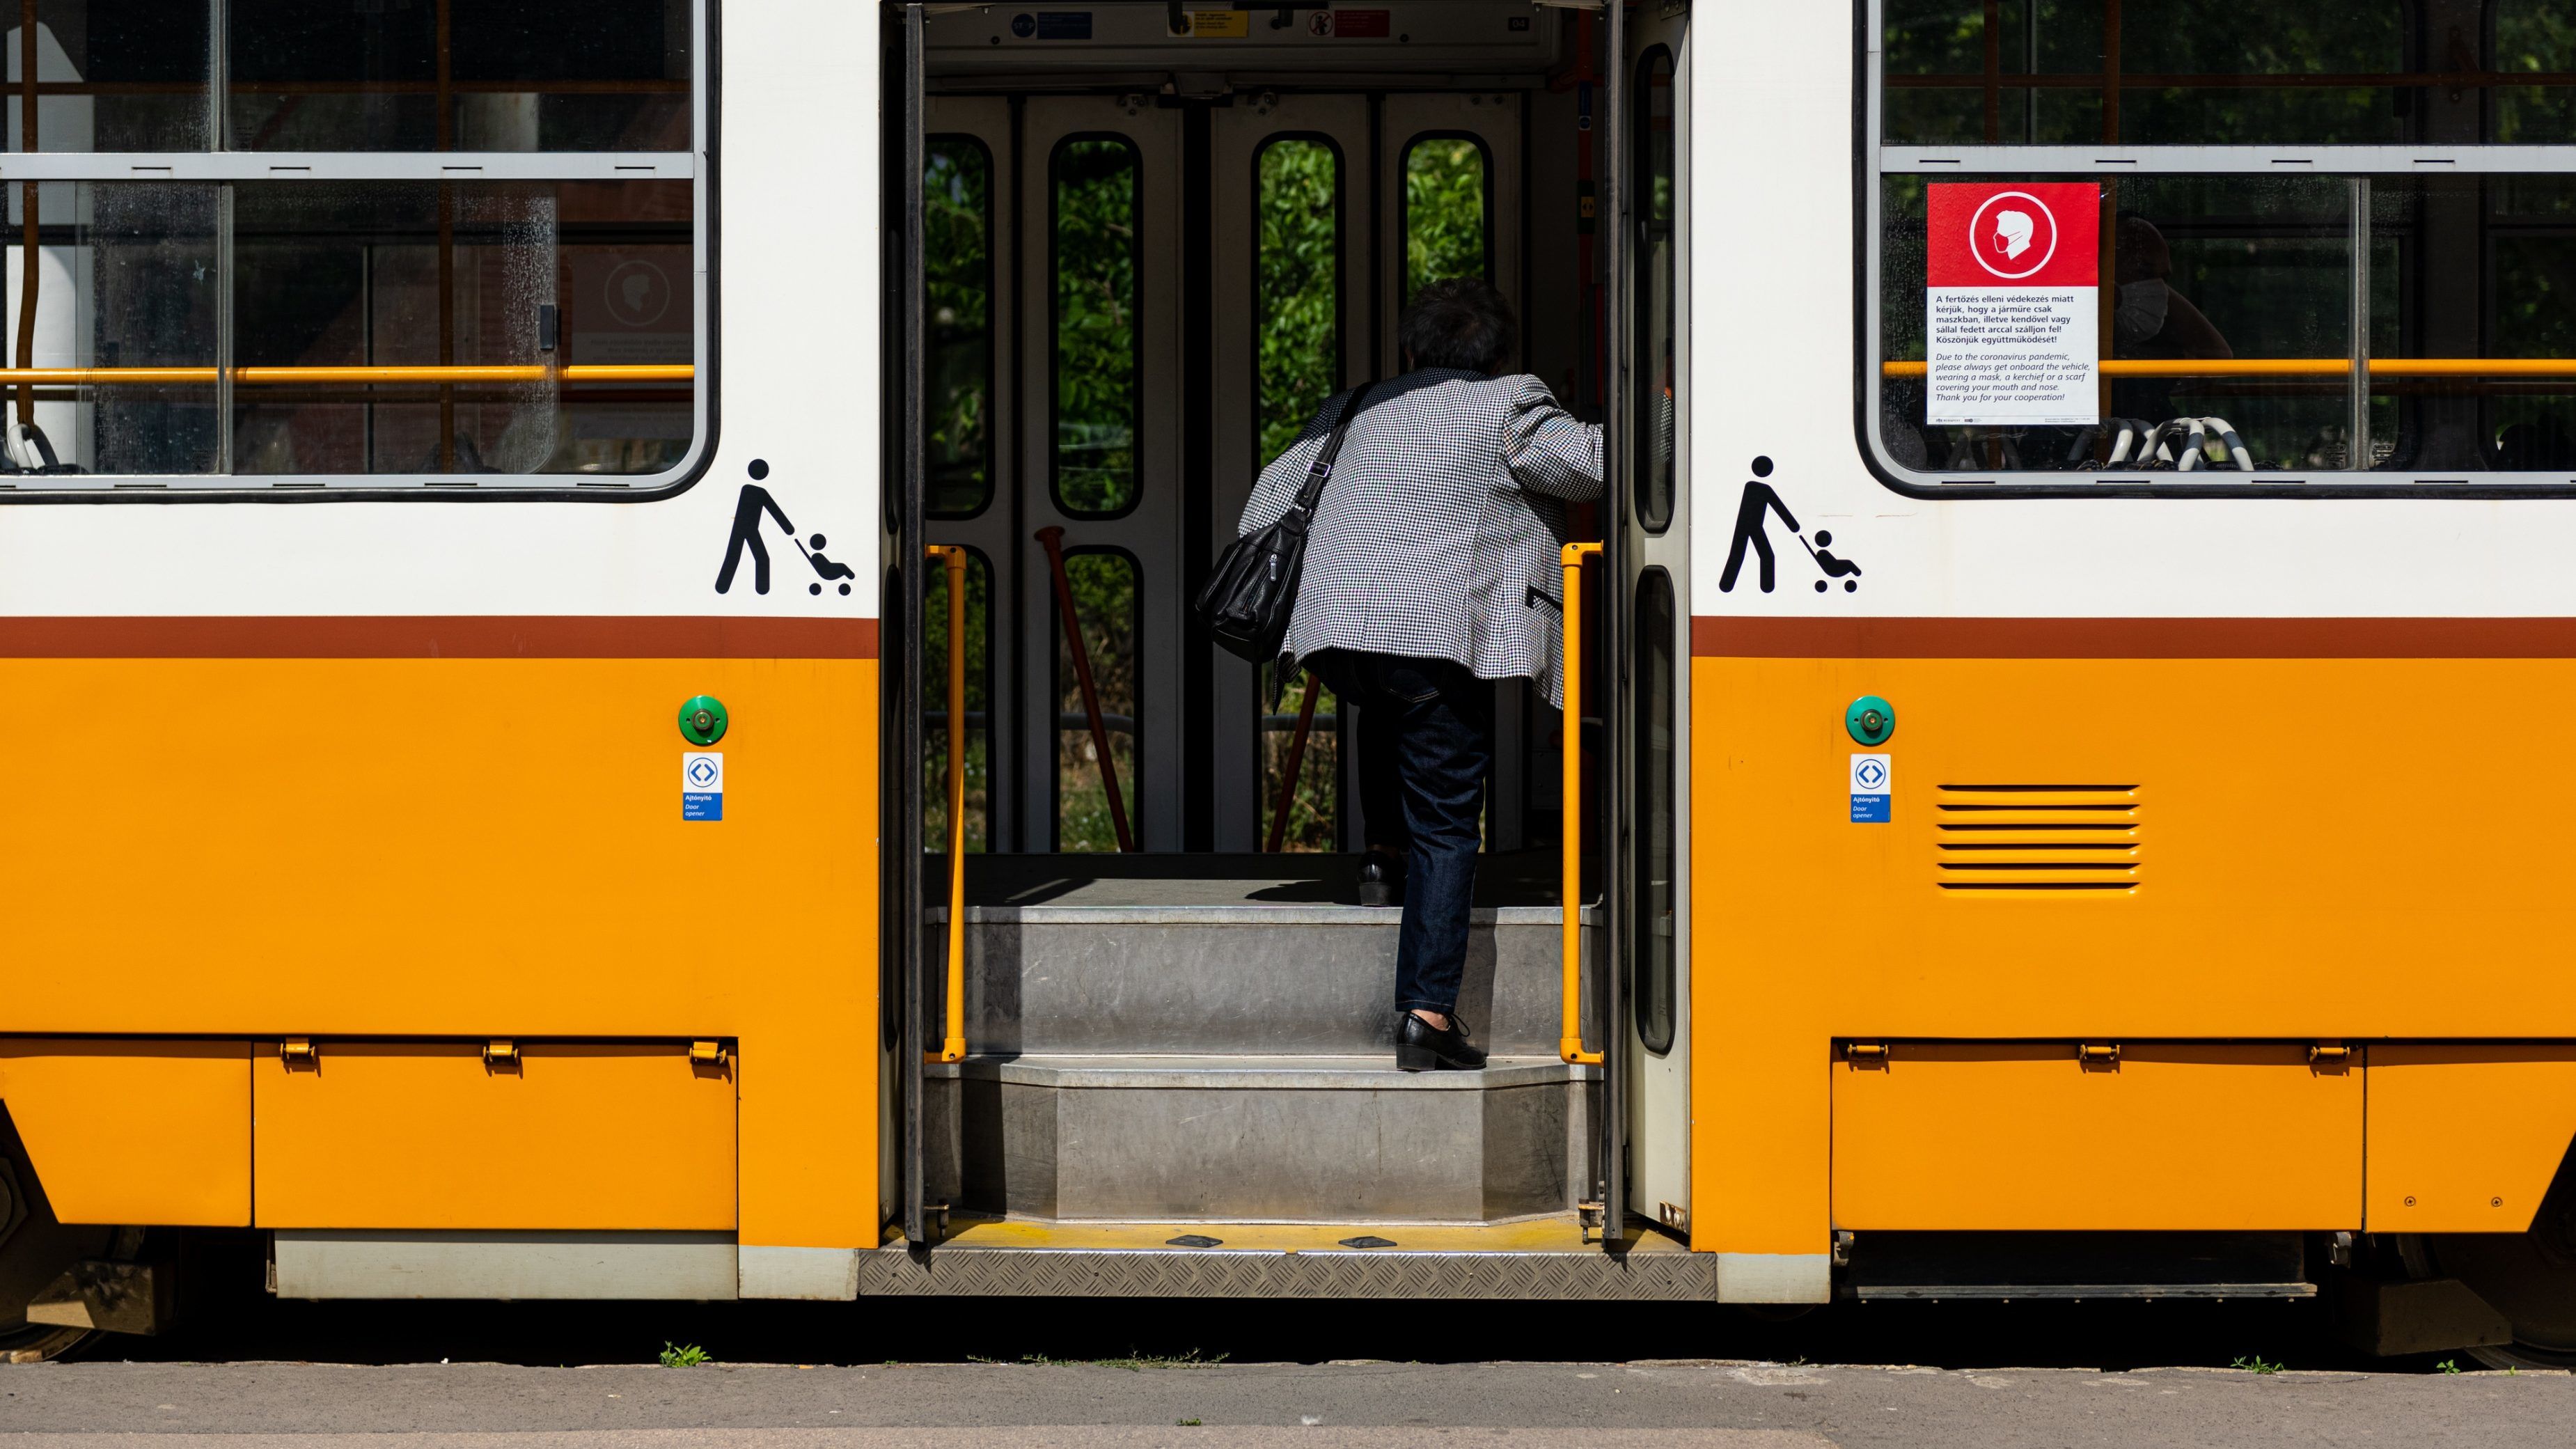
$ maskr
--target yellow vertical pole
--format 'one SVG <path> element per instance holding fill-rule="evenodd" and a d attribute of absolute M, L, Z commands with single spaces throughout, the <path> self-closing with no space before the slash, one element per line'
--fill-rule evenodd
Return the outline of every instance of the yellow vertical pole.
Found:
<path fill-rule="evenodd" d="M 1581 579 L 1584 560 L 1602 553 L 1599 543 L 1570 543 L 1562 546 L 1560 557 L 1563 575 L 1562 691 L 1563 695 L 1561 817 L 1562 821 L 1561 946 L 1562 998 L 1561 1059 L 1569 1064 L 1602 1064 L 1603 1053 L 1584 1051 L 1581 1030 L 1581 860 L 1582 802 Z"/>
<path fill-rule="evenodd" d="M 946 741 L 947 749 L 946 803 L 949 828 L 948 851 L 949 875 L 944 1039 L 938 1061 L 961 1062 L 965 1055 L 965 940 L 966 908 L 964 878 L 965 830 L 966 600 L 967 550 L 961 547 L 933 545 L 926 550 L 943 563 L 948 596 Z"/>

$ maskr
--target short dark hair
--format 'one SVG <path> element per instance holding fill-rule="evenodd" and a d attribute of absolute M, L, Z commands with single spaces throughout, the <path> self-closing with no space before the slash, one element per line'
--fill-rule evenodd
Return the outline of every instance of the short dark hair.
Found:
<path fill-rule="evenodd" d="M 1517 325 L 1510 307 L 1498 290 L 1481 278 L 1461 278 L 1432 283 L 1420 289 L 1400 322 L 1400 341 L 1416 367 L 1456 369 L 1491 375 L 1509 361 L 1517 350 Z"/>

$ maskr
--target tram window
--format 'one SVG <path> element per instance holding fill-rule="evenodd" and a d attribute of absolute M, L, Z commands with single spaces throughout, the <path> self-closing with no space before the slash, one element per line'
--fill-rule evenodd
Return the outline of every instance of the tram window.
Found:
<path fill-rule="evenodd" d="M 2427 132 L 2452 85 L 2425 86 L 2426 73 L 2480 70 L 2455 53 L 2416 54 L 2414 6 L 2401 0 L 2323 7 L 2299 0 L 1879 0 L 1885 85 L 1884 138 L 1898 144 L 2073 144 L 2170 145 L 2363 144 L 2445 139 Z"/>
<path fill-rule="evenodd" d="M 505 365 L 543 357 L 549 317 L 558 354 L 569 364 L 688 364 L 693 354 L 690 299 L 690 186 L 676 182 L 455 183 L 382 181 L 245 183 L 233 187 L 231 294 L 236 362 L 246 367 Z M 508 383 L 236 386 L 231 469 L 241 475 L 420 473 L 648 475 L 678 464 L 694 432 L 688 388 L 648 382 L 567 383 L 550 376 Z"/>
<path fill-rule="evenodd" d="M 201 366 L 216 354 L 221 308 L 216 286 L 219 187 L 207 184 L 54 182 L 35 187 L 39 238 L 37 266 L 29 275 L 22 243 L 28 187 L 7 186 L 7 331 L 0 336 L 21 339 L 16 358 L 34 368 L 201 368 L 204 381 L 116 382 L 108 385 L 18 387 L 0 394 L 9 424 L 33 423 L 61 463 L 94 475 L 204 474 L 219 471 L 219 419 L 214 369 Z"/>
<path fill-rule="evenodd" d="M 2576 375 L 2402 376 L 2402 360 L 2422 358 L 2575 359 L 2576 355 L 2576 176 L 2374 177 L 2368 184 L 2372 260 L 2371 353 L 2374 367 L 2395 374 L 2372 384 L 2371 436 L 2378 467 L 2425 472 L 2548 471 L 2563 476 L 2576 467 Z"/>
<path fill-rule="evenodd" d="M 1631 754 L 1636 770 L 1634 789 L 1640 815 L 1631 880 L 1636 894 L 1628 918 L 1633 937 L 1629 957 L 1637 974 L 1633 992 L 1637 1031 L 1649 1052 L 1669 1053 L 1675 1037 L 1677 940 L 1676 760 L 1675 611 L 1670 579 L 1662 569 L 1649 569 L 1639 578 L 1635 619 L 1635 676 L 1639 692 L 1631 719 L 1636 735 Z"/>
<path fill-rule="evenodd" d="M 1264 142 L 1256 158 L 1258 259 L 1254 313 L 1263 323 L 1254 330 L 1257 353 L 1255 411 L 1260 421 L 1256 472 L 1286 450 L 1341 383 L 1340 155 L 1328 139 L 1282 136 Z"/>
<path fill-rule="evenodd" d="M 1404 152 L 1405 181 L 1403 227 L 1406 244 L 1406 300 L 1430 283 L 1466 277 L 1490 278 L 1492 271 L 1492 229 L 1489 156 L 1479 138 L 1458 134 L 1432 134 L 1413 139 Z"/>
<path fill-rule="evenodd" d="M 2116 219 L 2104 259 L 2116 284 L 2105 289 L 2104 357 L 2153 363 L 2157 375 L 2105 375 L 2094 402 L 2110 420 L 2222 419 L 2240 438 L 2254 467 L 2269 471 L 2348 467 L 2348 368 L 2326 367 L 2318 377 L 2290 379 L 2231 371 L 2233 359 L 2338 359 L 2350 356 L 2352 188 L 2344 178 L 2149 175 L 2101 179 L 2101 209 Z M 1880 356 L 1904 375 L 1881 378 L 1881 433 L 1894 459 L 1919 471 L 2092 470 L 2103 466 L 2117 427 L 1957 426 L 1930 423 L 1921 362 L 1927 355 L 1926 179 L 1901 175 L 1882 182 Z"/>
<path fill-rule="evenodd" d="M 702 272 L 693 119 L 701 0 L 560 0 L 538 7 L 484 0 L 27 0 L 5 42 L 7 146 L 50 154 L 49 181 L 7 188 L 9 326 L 0 335 L 0 369 L 85 368 L 80 384 L 0 376 L 0 404 L 42 437 L 13 450 L 11 499 L 155 475 L 181 490 L 296 480 L 418 486 L 464 475 L 604 484 L 678 473 L 698 438 Z M 449 179 L 462 169 L 398 151 L 514 151 L 513 181 Z M 211 173 L 228 180 L 136 184 L 133 175 Z"/>
<path fill-rule="evenodd" d="M 1122 803 L 1132 834 L 1138 827 L 1137 794 L 1140 724 L 1141 577 L 1136 559 L 1120 550 L 1069 550 L 1063 562 L 1095 689 Z M 1058 852 L 1107 853 L 1120 849 L 1077 667 L 1058 619 L 1052 631 L 1056 639 L 1055 693 L 1058 704 L 1055 835 Z"/>
<path fill-rule="evenodd" d="M 1638 176 L 1632 199 L 1639 230 L 1639 266 L 1633 286 L 1635 312 L 1633 373 L 1638 414 L 1633 429 L 1639 520 L 1649 531 L 1660 532 L 1669 526 L 1673 508 L 1678 417 L 1676 185 L 1672 55 L 1659 45 L 1641 59 L 1635 96 Z"/>
<path fill-rule="evenodd" d="M 1138 281 L 1142 210 L 1141 161 L 1134 145 L 1122 137 L 1076 136 L 1059 143 L 1051 160 L 1053 308 L 1053 487 L 1060 508 L 1077 516 L 1115 516 L 1132 508 L 1141 496 L 1142 358 Z"/>
<path fill-rule="evenodd" d="M 227 41 L 227 148 L 250 151 L 664 151 L 690 148 L 691 18 L 689 0 L 551 0 L 539 6 L 504 0 L 353 4 L 347 0 L 223 0 Z"/>
<path fill-rule="evenodd" d="M 965 850 L 972 854 L 991 849 L 990 707 L 992 670 L 991 571 L 989 560 L 979 551 L 969 549 L 966 574 L 965 663 Z M 944 854 L 951 834 L 947 812 L 948 724 L 946 714 L 950 640 L 947 570 L 934 560 L 924 569 L 923 745 L 924 850 Z"/>
<path fill-rule="evenodd" d="M 2502 144 L 2564 144 L 2576 141 L 2576 87 L 2500 83 L 2512 75 L 2576 74 L 2576 23 L 2571 23 L 2564 0 L 2497 0 L 2493 17 L 2494 66 L 2501 80 L 2490 92 L 2492 140 Z"/>
<path fill-rule="evenodd" d="M 81 152 L 200 150 L 207 147 L 209 124 L 209 10 L 206 4 L 175 4 L 168 0 L 40 0 L 36 7 L 36 80 L 44 89 L 38 100 L 34 145 L 25 137 L 19 96 L 7 98 L 8 151 Z M 22 34 L 14 22 L 5 36 L 7 82 L 14 88 L 22 82 Z M 25 14 L 22 6 L 10 11 L 13 20 Z"/>
<path fill-rule="evenodd" d="M 1328 139 L 1281 135 L 1264 142 L 1255 160 L 1258 252 L 1254 314 L 1264 320 L 1256 335 L 1256 471 L 1292 445 L 1308 421 L 1340 386 L 1342 349 L 1341 316 L 1340 153 Z M 1334 850 L 1339 771 L 1338 709 L 1332 692 L 1317 685 L 1316 707 L 1279 837 L 1285 851 Z M 1306 683 L 1291 681 L 1283 710 L 1259 717 L 1263 841 L 1274 828 Z"/>
<path fill-rule="evenodd" d="M 991 447 L 992 440 L 994 343 L 991 157 L 981 141 L 969 136 L 934 136 L 927 140 L 925 153 L 927 308 L 930 330 L 927 390 L 928 504 L 933 517 L 960 518 L 978 514 L 992 498 Z"/>

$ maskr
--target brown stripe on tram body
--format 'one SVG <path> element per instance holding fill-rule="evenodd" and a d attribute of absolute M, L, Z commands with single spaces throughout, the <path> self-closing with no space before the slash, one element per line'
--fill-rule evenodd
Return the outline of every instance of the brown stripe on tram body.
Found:
<path fill-rule="evenodd" d="M 254 616 L 204 617 L 137 616 L 0 619 L 0 658 L 241 658 L 876 659 L 879 654 L 879 621 L 872 619 L 735 619 L 699 616 Z"/>
<path fill-rule="evenodd" d="M 1765 619 L 1700 616 L 1691 620 L 1691 653 L 1702 658 L 2058 658 L 2066 659 L 2385 658 L 2576 658 L 2576 618 L 1953 618 Z"/>

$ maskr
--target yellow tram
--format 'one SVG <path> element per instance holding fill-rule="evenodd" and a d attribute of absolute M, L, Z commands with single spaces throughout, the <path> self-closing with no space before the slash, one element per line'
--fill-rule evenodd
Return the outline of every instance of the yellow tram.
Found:
<path fill-rule="evenodd" d="M 886 1295 L 1640 1298 L 1797 1305 L 1860 1297 L 2330 1295 L 2366 1347 L 2576 1362 L 2576 1023 L 2545 983 L 2571 918 L 2555 779 L 2576 643 L 2576 32 L 2538 0 L 2420 0 L 2321 12 L 2266 0 L 1885 0 L 1749 6 L 1508 0 L 827 4 L 812 0 L 427 0 L 391 8 L 30 0 L 8 33 L 0 661 L 14 718 L 0 986 L 0 1352 L 34 1358 L 161 1322 L 190 1229 L 257 1229 L 282 1297 L 838 1299 Z M 1264 464 L 1330 392 L 1395 370 L 1394 321 L 1423 282 L 1476 274 L 1517 302 L 1526 369 L 1607 430 L 1608 499 L 1567 537 L 1570 709 L 1503 683 L 1466 1009 L 1495 1056 L 1486 1072 L 1396 1073 L 1384 1005 L 1393 913 L 1349 905 L 1349 711 L 1210 646 L 1186 606 Z"/>

